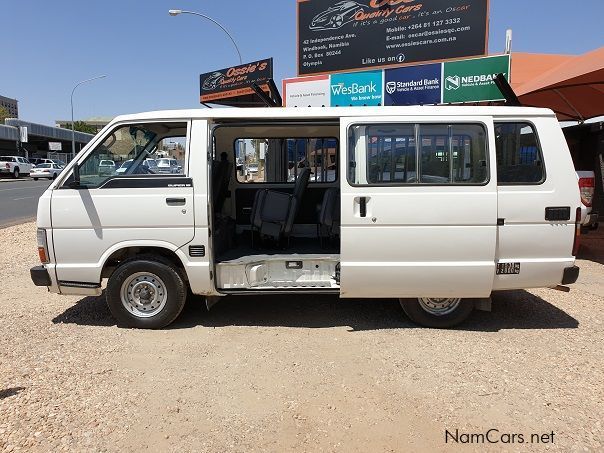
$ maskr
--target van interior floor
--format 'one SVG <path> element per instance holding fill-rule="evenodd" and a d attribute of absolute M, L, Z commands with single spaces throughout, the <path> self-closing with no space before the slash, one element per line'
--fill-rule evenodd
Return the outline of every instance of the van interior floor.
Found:
<path fill-rule="evenodd" d="M 217 287 L 222 290 L 288 290 L 292 289 L 333 290 L 339 288 L 339 244 L 327 244 L 326 240 L 322 248 L 317 238 L 291 238 L 288 246 L 282 247 L 269 247 L 264 244 L 252 248 L 250 240 L 240 244 L 223 253 L 217 258 L 216 271 Z"/>
<path fill-rule="evenodd" d="M 243 257 L 258 255 L 267 255 L 271 256 L 278 255 L 291 255 L 295 254 L 304 255 L 332 255 L 340 253 L 339 246 L 339 240 L 331 241 L 324 239 L 322 246 L 318 238 L 299 238 L 301 237 L 290 238 L 289 245 L 286 244 L 280 247 L 268 244 L 260 244 L 258 240 L 252 248 L 250 233 L 239 236 L 236 244 L 216 257 L 216 262 L 224 262 L 236 260 Z"/>

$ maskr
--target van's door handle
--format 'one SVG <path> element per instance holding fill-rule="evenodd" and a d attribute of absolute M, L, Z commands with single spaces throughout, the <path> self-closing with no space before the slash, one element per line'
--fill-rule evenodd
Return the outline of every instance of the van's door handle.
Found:
<path fill-rule="evenodd" d="M 367 201 L 366 197 L 360 197 L 359 200 L 359 207 L 360 217 L 366 217 L 367 213 Z"/>
<path fill-rule="evenodd" d="M 184 198 L 166 198 L 166 204 L 169 206 L 181 206 L 186 204 L 186 199 Z"/>

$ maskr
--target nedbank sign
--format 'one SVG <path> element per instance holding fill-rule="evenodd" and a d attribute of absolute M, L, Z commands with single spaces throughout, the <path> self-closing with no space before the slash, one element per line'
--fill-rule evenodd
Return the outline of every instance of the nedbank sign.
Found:
<path fill-rule="evenodd" d="M 448 62 L 443 64 L 443 103 L 454 103 L 473 102 L 494 101 L 503 100 L 502 95 L 494 82 L 498 74 L 503 73 L 509 81 L 510 67 L 510 56 L 503 56 L 491 57 L 453 62 Z"/>
<path fill-rule="evenodd" d="M 510 55 L 474 59 L 391 69 L 336 74 L 283 80 L 285 106 L 373 106 L 384 105 L 397 106 L 484 102 L 505 100 L 495 83 L 496 76 L 501 73 L 510 81 Z"/>

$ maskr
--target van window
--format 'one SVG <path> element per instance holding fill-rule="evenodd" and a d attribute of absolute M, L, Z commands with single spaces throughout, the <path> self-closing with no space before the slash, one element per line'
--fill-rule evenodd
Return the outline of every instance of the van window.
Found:
<path fill-rule="evenodd" d="M 144 176 L 153 177 L 169 175 L 175 176 L 183 175 L 183 167 L 187 129 L 187 123 L 149 123 L 147 124 L 131 124 L 124 126 L 120 126 L 107 136 L 86 158 L 80 166 L 80 178 L 81 184 L 89 188 L 101 187 L 108 179 L 132 176 L 140 177 Z M 71 175 L 64 185 L 68 184 L 73 180 Z M 165 161 L 165 165 L 160 164 Z"/>
<path fill-rule="evenodd" d="M 354 125 L 349 132 L 349 160 L 348 179 L 353 184 L 485 184 L 489 177 L 485 126 L 477 124 L 381 124 L 377 125 Z M 362 165 L 360 160 L 363 155 L 367 158 Z"/>
<path fill-rule="evenodd" d="M 524 122 L 505 123 L 495 123 L 496 148 L 498 179 L 498 184 L 502 185 L 525 184 L 541 184 L 545 179 L 545 172 L 542 155 L 537 135 L 533 125 Z"/>
<path fill-rule="evenodd" d="M 337 171 L 338 159 L 337 154 L 338 142 L 336 138 L 240 138 L 235 141 L 235 159 L 237 163 L 237 180 L 241 183 L 294 183 L 303 168 L 308 167 L 311 171 L 309 183 L 332 182 L 337 181 Z"/>

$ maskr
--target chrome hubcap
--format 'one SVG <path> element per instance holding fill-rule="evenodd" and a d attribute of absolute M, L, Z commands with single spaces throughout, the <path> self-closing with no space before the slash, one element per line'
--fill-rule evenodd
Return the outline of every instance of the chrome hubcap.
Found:
<path fill-rule="evenodd" d="M 458 307 L 461 302 L 462 298 L 418 298 L 419 303 L 422 308 L 427 312 L 433 315 L 438 316 L 443 316 L 451 313 Z"/>
<path fill-rule="evenodd" d="M 163 281 L 155 274 L 144 272 L 140 272 L 132 275 L 125 280 L 121 288 L 121 300 L 123 305 L 129 312 L 135 316 L 143 318 L 154 316 L 163 309 L 167 301 L 167 292 Z"/>

